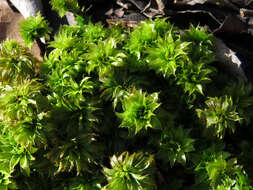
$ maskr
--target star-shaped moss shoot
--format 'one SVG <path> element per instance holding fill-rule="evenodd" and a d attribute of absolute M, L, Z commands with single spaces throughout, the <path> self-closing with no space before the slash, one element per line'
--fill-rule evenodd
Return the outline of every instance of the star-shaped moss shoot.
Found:
<path fill-rule="evenodd" d="M 120 127 L 125 127 L 129 129 L 129 133 L 132 134 L 137 134 L 140 130 L 144 128 L 147 129 L 148 127 L 155 128 L 158 126 L 154 126 L 158 123 L 157 122 L 153 122 L 153 119 L 157 120 L 155 117 L 155 111 L 160 105 L 160 103 L 158 103 L 158 93 L 155 93 L 149 94 L 140 90 L 135 90 L 135 89 L 130 93 L 122 100 L 122 104 L 123 112 L 121 113 L 117 113 L 117 116 L 122 119 L 122 123 L 121 123 Z"/>

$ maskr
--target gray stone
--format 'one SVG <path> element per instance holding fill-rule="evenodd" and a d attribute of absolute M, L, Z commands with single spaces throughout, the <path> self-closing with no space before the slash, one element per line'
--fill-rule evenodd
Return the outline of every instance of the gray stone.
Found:
<path fill-rule="evenodd" d="M 246 81 L 248 80 L 243 70 L 241 61 L 240 60 L 237 56 L 236 53 L 226 46 L 226 45 L 221 39 L 217 38 L 215 38 L 215 44 L 216 48 L 215 49 L 216 59 L 219 63 L 223 65 L 223 67 L 227 69 L 229 71 L 235 76 L 240 76 Z"/>
<path fill-rule="evenodd" d="M 43 12 L 41 11 L 43 10 L 41 0 L 10 0 L 10 1 L 19 11 L 24 17 L 25 18 L 29 17 L 30 16 L 37 16 L 35 15 L 39 12 Z"/>
<path fill-rule="evenodd" d="M 69 25 L 75 25 L 78 23 L 75 21 L 75 17 L 73 13 L 69 12 L 67 12 L 65 16 L 66 16 L 67 21 Z"/>

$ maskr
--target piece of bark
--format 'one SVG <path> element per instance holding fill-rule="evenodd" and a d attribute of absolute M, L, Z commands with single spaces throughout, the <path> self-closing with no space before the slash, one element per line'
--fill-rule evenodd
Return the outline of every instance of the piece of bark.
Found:
<path fill-rule="evenodd" d="M 149 2 L 141 12 L 144 12 L 151 7 L 152 3 L 153 0 L 150 0 Z"/>
<path fill-rule="evenodd" d="M 119 9 L 114 10 L 114 13 L 117 17 L 122 18 L 124 16 L 124 12 L 123 8 L 119 8 Z"/>
<path fill-rule="evenodd" d="M 145 1 L 141 0 L 127 0 L 130 2 L 137 8 L 139 9 L 142 14 L 148 18 L 160 17 L 164 15 L 164 8 L 165 8 L 163 3 L 161 2 L 164 0 L 150 0 L 149 3 L 145 4 Z M 151 5 L 156 2 L 158 9 L 159 10 L 151 9 Z"/>
<path fill-rule="evenodd" d="M 113 8 L 111 8 L 104 14 L 107 16 L 111 16 L 112 15 L 114 11 Z"/>
<path fill-rule="evenodd" d="M 237 57 L 235 52 L 226 46 L 226 45 L 221 39 L 217 38 L 215 38 L 215 48 L 216 60 L 226 69 L 230 72 L 235 76 L 239 76 L 246 81 L 248 81 L 248 80 L 242 68 L 242 64 L 238 57 Z"/>
<path fill-rule="evenodd" d="M 122 8 L 127 9 L 131 6 L 130 5 L 129 3 L 125 3 L 125 2 L 121 0 L 117 0 L 116 3 L 117 4 L 122 7 Z"/>
<path fill-rule="evenodd" d="M 185 4 L 192 5 L 199 4 L 203 4 L 207 2 L 207 0 L 174 0 L 174 4 Z"/>
<path fill-rule="evenodd" d="M 160 17 L 165 15 L 165 11 L 164 13 L 165 7 L 164 0 L 150 0 L 149 2 L 141 12 L 142 13 L 149 18 Z M 154 6 L 158 8 L 156 9 L 152 8 L 152 6 Z"/>
<path fill-rule="evenodd" d="M 157 4 L 158 8 L 158 12 L 163 15 L 164 15 L 165 4 L 164 4 L 163 0 L 155 0 Z"/>

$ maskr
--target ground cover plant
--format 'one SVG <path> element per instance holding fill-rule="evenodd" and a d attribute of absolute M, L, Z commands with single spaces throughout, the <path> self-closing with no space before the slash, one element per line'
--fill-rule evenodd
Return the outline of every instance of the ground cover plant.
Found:
<path fill-rule="evenodd" d="M 0 59 L 0 67 L 1 93 L 0 98 L 1 120 L 0 143 L 0 190 L 12 189 L 93 190 L 99 189 L 110 190 L 187 190 L 203 189 L 218 190 L 252 190 L 253 169 L 252 164 L 252 145 L 251 112 L 253 103 L 252 86 L 215 68 L 215 61 L 213 37 L 199 26 L 191 26 L 183 33 L 166 19 L 147 20 L 140 23 L 138 27 L 130 29 L 115 25 L 107 28 L 99 24 L 95 24 L 78 16 L 78 26 L 62 26 L 48 46 L 52 49 L 41 62 L 28 53 L 28 49 L 11 40 L 7 40 L 1 44 Z M 50 30 L 38 14 L 39 21 L 43 23 L 43 32 L 36 35 L 29 35 L 28 45 L 43 34 L 47 36 Z M 73 3 L 70 10 L 80 8 Z M 68 4 L 60 11 L 64 15 Z M 59 4 L 54 0 L 56 10 Z M 24 32 L 29 32 L 26 26 Z M 21 27 L 29 25 L 25 23 Z"/>

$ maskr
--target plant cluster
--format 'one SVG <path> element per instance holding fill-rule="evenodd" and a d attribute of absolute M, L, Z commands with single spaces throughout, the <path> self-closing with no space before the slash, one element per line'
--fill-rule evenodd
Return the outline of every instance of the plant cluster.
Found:
<path fill-rule="evenodd" d="M 49 24 L 45 19 L 44 21 L 44 16 L 43 18 L 39 12 L 36 17 L 31 16 L 29 17 L 25 20 L 20 23 L 20 30 L 21 36 L 28 47 L 31 48 L 34 43 L 34 40 L 44 37 L 47 39 L 49 39 L 49 35 L 51 31 Z"/>
<path fill-rule="evenodd" d="M 199 26 L 192 26 L 181 35 L 177 28 L 164 19 L 143 21 L 134 29 L 123 28 L 119 25 L 105 28 L 100 24 L 93 24 L 89 22 L 80 22 L 75 26 L 62 26 L 48 46 L 53 49 L 40 63 L 23 47 L 16 42 L 8 40 L 2 43 L 0 54 L 0 107 L 1 111 L 0 150 L 0 189 L 6 189 L 99 190 L 161 190 L 165 189 L 182 190 L 208 189 L 213 190 L 252 190 L 253 169 L 250 160 L 252 141 L 251 116 L 248 112 L 252 106 L 251 85 L 238 81 L 227 74 L 217 71 L 213 65 L 214 53 L 213 37 Z M 64 15 L 67 5 L 75 13 L 76 3 L 60 5 L 61 1 L 51 1 L 55 7 L 60 6 Z"/>
<path fill-rule="evenodd" d="M 80 9 L 79 5 L 77 0 L 54 0 L 50 1 L 50 2 L 52 6 L 52 9 L 58 11 L 60 17 L 62 17 L 68 12 L 66 11 L 70 11 L 74 13 L 78 13 L 78 12 Z"/>

